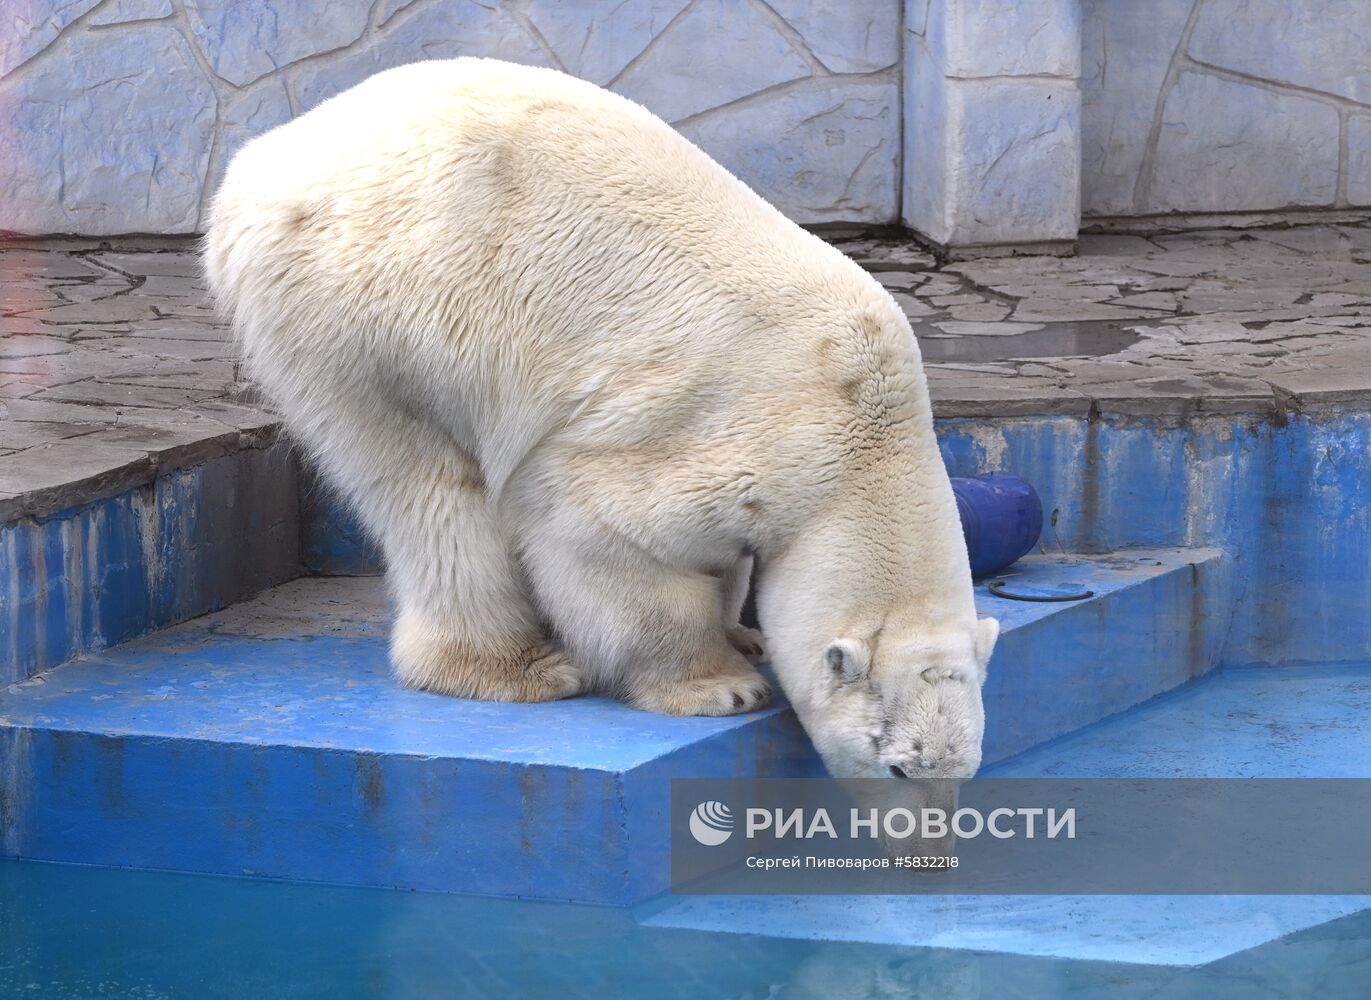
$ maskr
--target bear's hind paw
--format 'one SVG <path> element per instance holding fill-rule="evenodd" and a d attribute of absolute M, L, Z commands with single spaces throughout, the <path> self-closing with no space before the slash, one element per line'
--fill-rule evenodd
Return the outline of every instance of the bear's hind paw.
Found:
<path fill-rule="evenodd" d="M 397 630 L 392 646 L 392 657 L 398 678 L 408 686 L 456 697 L 502 702 L 543 702 L 577 696 L 585 691 L 585 676 L 562 649 L 540 640 L 499 651 L 492 649 L 474 650 L 466 645 L 410 630 Z"/>
<path fill-rule="evenodd" d="M 662 680 L 634 694 L 630 701 L 636 708 L 676 716 L 724 716 L 755 711 L 770 703 L 772 695 L 770 685 L 759 673 L 749 667 L 746 672 L 695 678 Z"/>
<path fill-rule="evenodd" d="M 730 626 L 727 630 L 728 643 L 754 665 L 765 659 L 766 653 L 762 633 L 757 630 L 740 625 Z"/>

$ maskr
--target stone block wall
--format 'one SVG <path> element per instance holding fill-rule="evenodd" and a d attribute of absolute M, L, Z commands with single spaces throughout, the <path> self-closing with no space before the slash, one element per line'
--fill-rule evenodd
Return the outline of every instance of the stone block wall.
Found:
<path fill-rule="evenodd" d="M 906 10 L 903 221 L 940 244 L 957 247 L 1074 240 L 1079 226 L 1080 96 L 1077 80 L 1081 55 L 1079 5 L 1072 0 L 909 0 Z"/>
<path fill-rule="evenodd" d="M 189 233 L 201 230 L 209 198 L 233 153 L 246 140 L 382 69 L 422 59 L 482 55 L 563 69 L 646 104 L 798 221 L 889 223 L 899 218 L 899 0 L 488 0 L 5 0 L 0 22 L 0 175 L 12 181 L 0 189 L 0 228 L 26 233 Z"/>
<path fill-rule="evenodd" d="M 1071 243 L 1082 218 L 1371 207 L 1371 0 L 0 0 L 0 231 L 89 234 L 197 232 L 229 158 L 244 142 L 379 70 L 420 59 L 478 54 L 564 69 L 640 101 L 669 121 L 800 223 L 905 224 L 948 246 Z"/>
<path fill-rule="evenodd" d="M 1083 209 L 1085 216 L 1130 216 L 1177 213 L 1218 213 L 1371 206 L 1371 4 L 1365 0 L 1083 0 Z"/>

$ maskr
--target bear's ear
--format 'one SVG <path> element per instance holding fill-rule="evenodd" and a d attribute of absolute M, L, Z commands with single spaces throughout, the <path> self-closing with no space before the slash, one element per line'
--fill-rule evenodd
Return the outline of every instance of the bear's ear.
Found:
<path fill-rule="evenodd" d="M 981 679 L 984 680 L 987 665 L 993 651 L 1000 630 L 998 620 L 987 618 L 978 621 L 976 629 L 975 648 L 975 654 Z"/>
<path fill-rule="evenodd" d="M 855 681 L 866 675 L 870 666 L 870 651 L 866 643 L 859 639 L 838 638 L 829 644 L 824 653 L 825 666 L 844 682 Z"/>

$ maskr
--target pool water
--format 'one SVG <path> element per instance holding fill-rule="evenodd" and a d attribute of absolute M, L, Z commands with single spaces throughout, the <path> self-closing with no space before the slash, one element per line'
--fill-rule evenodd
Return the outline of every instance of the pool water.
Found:
<path fill-rule="evenodd" d="M 0 863 L 0 997 L 246 998 L 266 997 L 572 997 L 813 998 L 916 997 L 959 998 L 1365 997 L 1371 980 L 1371 911 L 1343 918 L 1195 969 L 1031 957 L 953 950 L 783 939 L 640 926 L 632 910 L 10 861 Z"/>

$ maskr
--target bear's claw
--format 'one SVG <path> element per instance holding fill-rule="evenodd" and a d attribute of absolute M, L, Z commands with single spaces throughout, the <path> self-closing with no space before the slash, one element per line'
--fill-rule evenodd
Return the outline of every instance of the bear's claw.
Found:
<path fill-rule="evenodd" d="M 727 635 L 730 645 L 755 665 L 763 660 L 766 656 L 762 632 L 738 624 L 727 629 Z"/>

